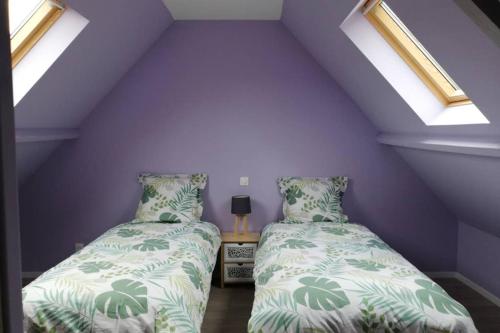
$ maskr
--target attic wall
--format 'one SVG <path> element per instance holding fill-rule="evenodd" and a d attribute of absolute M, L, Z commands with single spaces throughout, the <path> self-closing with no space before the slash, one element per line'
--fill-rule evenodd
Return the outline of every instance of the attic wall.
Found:
<path fill-rule="evenodd" d="M 403 157 L 423 178 L 443 201 L 450 208 L 464 221 L 459 228 L 457 263 L 457 270 L 499 297 L 500 295 L 500 284 L 498 278 L 500 271 L 500 264 L 497 257 L 500 252 L 500 228 L 498 206 L 500 199 L 500 159 L 489 157 L 474 157 L 461 154 L 442 153 L 398 148 L 397 150 Z"/>
<path fill-rule="evenodd" d="M 169 12 L 161 0 L 117 0 L 95 1 L 68 0 L 66 4 L 89 20 L 88 25 L 15 107 L 16 129 L 76 129 L 88 115 L 136 61 L 146 52 L 173 20 Z M 24 183 L 58 146 L 61 141 L 51 140 L 18 143 L 16 148 L 18 153 L 17 165 L 19 182 Z"/>
<path fill-rule="evenodd" d="M 112 226 L 132 219 L 141 194 L 136 179 L 138 173 L 146 171 L 164 173 L 187 172 L 208 172 L 210 181 L 205 192 L 204 219 L 215 223 L 223 230 L 231 230 L 233 219 L 230 213 L 230 196 L 237 194 L 249 194 L 252 198 L 251 228 L 260 231 L 264 225 L 281 218 L 281 201 L 276 182 L 277 177 L 284 175 L 318 176 L 347 175 L 351 180 L 345 199 L 346 211 L 353 222 L 365 224 L 422 270 L 455 270 L 457 225 L 455 219 L 394 151 L 375 142 L 377 131 L 344 92 L 288 32 L 280 22 L 178 22 L 169 28 L 146 56 L 141 60 L 100 104 L 82 126 L 79 139 L 62 145 L 21 189 L 21 209 L 24 271 L 43 271 L 71 254 L 75 242 L 89 242 Z M 239 176 L 249 176 L 251 186 L 239 187 Z"/>
<path fill-rule="evenodd" d="M 500 238 L 497 237 L 464 223 L 459 223 L 457 267 L 458 271 L 471 279 L 498 297 L 500 297 L 500 286 L 497 279 L 500 275 L 500 266 L 498 263 L 498 256 L 500 252 Z"/>
<path fill-rule="evenodd" d="M 456 141 L 455 148 L 470 140 L 500 143 L 500 114 L 498 110 L 498 94 L 500 87 L 500 49 L 460 8 L 453 0 L 437 1 L 433 0 L 407 1 L 386 0 L 390 6 L 422 43 L 461 87 L 490 121 L 489 125 L 443 126 L 426 126 L 390 85 L 338 27 L 358 2 L 354 0 L 344 1 L 319 0 L 315 1 L 285 0 L 282 20 L 290 31 L 325 69 L 333 76 L 382 134 L 396 134 L 400 138 L 410 138 L 415 135 L 428 140 L 443 138 L 451 142 Z M 484 237 L 498 240 L 500 236 L 500 204 L 500 160 L 495 158 L 421 150 L 398 148 L 399 152 L 432 190 L 463 223 L 485 232 Z M 459 244 L 459 248 L 470 248 L 474 256 L 482 256 L 482 244 L 476 244 L 476 249 L 470 246 L 471 242 L 480 241 L 481 237 L 470 236 L 467 244 Z M 496 274 L 484 274 L 480 281 L 498 291 L 500 287 Z M 500 267 L 498 262 L 491 262 L 490 272 L 497 272 Z M 475 263 L 471 262 L 468 270 L 461 272 L 467 275 Z M 461 236 L 459 243 L 467 239 Z"/>
<path fill-rule="evenodd" d="M 412 149 L 397 148 L 397 150 L 410 165 L 422 176 L 425 181 L 443 201 L 449 207 L 459 216 L 460 220 L 495 236 L 500 237 L 499 209 L 498 204 L 500 200 L 500 159 L 491 157 L 469 156 L 462 154 L 444 153 Z"/>

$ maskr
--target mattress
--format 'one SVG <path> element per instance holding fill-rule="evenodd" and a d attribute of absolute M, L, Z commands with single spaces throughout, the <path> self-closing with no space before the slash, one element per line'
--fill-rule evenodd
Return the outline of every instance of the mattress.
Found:
<path fill-rule="evenodd" d="M 249 332 L 261 333 L 276 332 L 457 332 L 478 332 L 466 308 L 452 298 L 440 287 L 364 226 L 353 224 L 323 223 L 302 224 L 272 224 L 267 226 L 263 232 L 257 253 L 254 274 L 256 289 L 252 312 L 248 327 Z"/>
<path fill-rule="evenodd" d="M 212 275 L 220 243 L 220 232 L 214 225 L 204 222 L 190 222 L 177 224 L 155 223 L 126 223 L 113 228 L 81 250 L 45 273 L 23 289 L 24 330 L 30 332 L 199 332 L 207 303 Z"/>

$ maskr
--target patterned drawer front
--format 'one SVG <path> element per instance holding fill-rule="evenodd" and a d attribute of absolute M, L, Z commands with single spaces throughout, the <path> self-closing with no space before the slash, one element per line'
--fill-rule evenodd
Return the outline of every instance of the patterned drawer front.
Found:
<path fill-rule="evenodd" d="M 257 243 L 225 243 L 224 246 L 224 262 L 253 262 L 255 257 L 255 252 L 257 247 Z"/>
<path fill-rule="evenodd" d="M 253 272 L 254 264 L 249 263 L 241 264 L 224 264 L 224 282 L 253 282 Z"/>

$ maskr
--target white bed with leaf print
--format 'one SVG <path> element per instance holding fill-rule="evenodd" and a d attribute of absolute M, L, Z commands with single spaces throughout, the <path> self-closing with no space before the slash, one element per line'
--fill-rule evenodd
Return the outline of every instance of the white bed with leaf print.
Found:
<path fill-rule="evenodd" d="M 252 313 L 248 326 L 249 333 L 307 332 L 311 333 L 342 332 L 388 333 L 405 332 L 477 332 L 467 310 L 459 303 L 448 296 L 444 290 L 420 272 L 416 268 L 364 226 L 348 223 L 348 217 L 343 213 L 342 202 L 348 181 L 347 177 L 310 178 L 306 177 L 282 177 L 277 180 L 283 199 L 284 223 L 269 224 L 263 231 L 256 255 L 254 275 L 256 289 Z"/>
<path fill-rule="evenodd" d="M 110 230 L 80 251 L 45 273 L 23 289 L 24 325 L 26 332 L 199 332 L 207 303 L 212 275 L 220 242 L 219 229 L 207 222 L 169 223 L 140 223 L 122 224 Z"/>
<path fill-rule="evenodd" d="M 364 226 L 348 223 L 316 222 L 312 223 L 292 224 L 275 223 L 267 226 L 263 232 L 257 253 L 254 274 L 256 290 L 252 313 L 247 330 L 252 333 L 311 332 L 454 332 L 477 332 L 469 313 L 462 305 L 450 297 L 442 288 L 427 277 Z"/>
<path fill-rule="evenodd" d="M 200 220 L 203 208 L 202 193 L 207 181 L 207 174 L 183 174 L 165 175 L 141 174 L 138 179 L 143 188 L 143 193 L 133 222 L 123 224 L 113 228 L 80 251 L 48 271 L 23 289 L 24 327 L 26 332 L 164 332 L 199 333 L 207 303 L 212 275 L 221 241 L 219 229 L 214 225 Z"/>

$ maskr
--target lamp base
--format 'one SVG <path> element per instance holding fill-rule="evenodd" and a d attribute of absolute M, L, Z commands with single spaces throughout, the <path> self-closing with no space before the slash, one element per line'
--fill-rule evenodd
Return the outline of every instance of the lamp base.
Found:
<path fill-rule="evenodd" d="M 248 235 L 248 215 L 235 215 L 235 221 L 233 231 L 235 236 L 239 234 L 240 234 L 240 233 L 239 228 L 240 222 L 242 222 L 243 226 L 243 231 L 241 234 L 243 235 Z"/>

